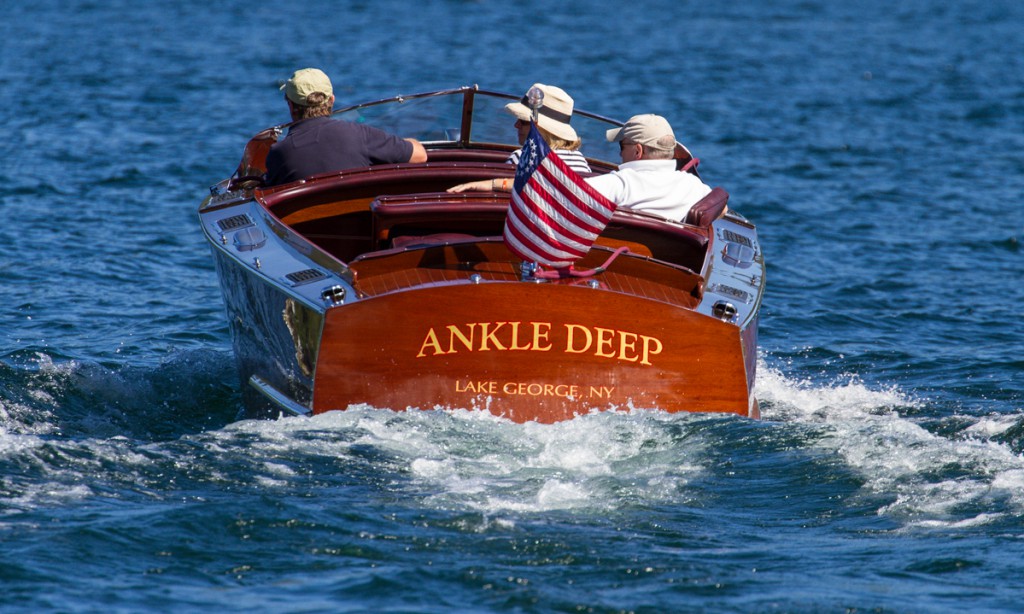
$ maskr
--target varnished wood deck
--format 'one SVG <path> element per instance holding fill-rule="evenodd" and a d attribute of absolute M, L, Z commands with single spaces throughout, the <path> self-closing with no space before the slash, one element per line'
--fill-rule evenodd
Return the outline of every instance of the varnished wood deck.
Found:
<path fill-rule="evenodd" d="M 361 297 L 372 297 L 414 288 L 422 288 L 469 281 L 474 274 L 480 282 L 516 282 L 520 277 L 519 265 L 501 244 L 492 240 L 451 245 L 368 254 L 351 264 L 356 276 L 356 288 Z M 604 272 L 592 277 L 559 279 L 544 283 L 571 285 L 596 284 L 598 289 L 657 301 L 689 309 L 696 307 L 703 289 L 703 280 L 698 274 L 649 259 L 622 255 Z M 592 253 L 579 268 L 583 270 L 600 265 L 610 253 L 602 250 Z"/>

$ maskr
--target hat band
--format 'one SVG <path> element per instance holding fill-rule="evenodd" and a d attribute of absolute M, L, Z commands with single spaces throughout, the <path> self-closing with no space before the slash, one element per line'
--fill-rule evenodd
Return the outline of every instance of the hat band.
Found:
<path fill-rule="evenodd" d="M 555 120 L 562 123 L 569 124 L 571 119 L 571 115 L 565 114 L 542 105 L 538 110 L 539 114 Z M 520 102 L 529 109 L 532 109 L 527 96 L 523 96 Z"/>

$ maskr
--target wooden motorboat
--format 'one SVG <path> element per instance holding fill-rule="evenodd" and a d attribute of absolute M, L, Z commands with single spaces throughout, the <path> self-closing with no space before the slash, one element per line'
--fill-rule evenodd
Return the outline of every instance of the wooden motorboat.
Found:
<path fill-rule="evenodd" d="M 517 97 L 472 86 L 376 101 L 336 110 L 338 119 L 366 122 L 397 134 L 419 138 L 428 151 L 428 162 L 349 169 L 270 188 L 261 185 L 266 152 L 288 126 L 266 129 L 249 141 L 235 175 L 213 186 L 199 210 L 202 228 L 213 249 L 249 416 L 313 414 L 363 405 L 392 410 L 451 408 L 479 409 L 516 421 L 555 422 L 594 411 L 654 409 L 669 412 L 727 412 L 758 418 L 754 394 L 758 315 L 764 289 L 764 262 L 754 226 L 726 204 L 729 196 L 719 188 L 693 208 L 684 221 L 672 221 L 638 212 L 618 210 L 577 268 L 597 272 L 589 277 L 536 278 L 502 240 L 509 193 L 447 193 L 446 188 L 465 181 L 513 176 L 516 168 L 504 161 L 515 147 L 511 118 L 499 109 Z M 617 150 L 603 138 L 605 130 L 622 123 L 577 109 L 572 118 L 592 168 L 599 173 L 614 169 Z M 680 172 L 696 172 L 689 152 L 680 146 Z M 604 269 L 600 268 L 618 249 L 620 254 Z"/>

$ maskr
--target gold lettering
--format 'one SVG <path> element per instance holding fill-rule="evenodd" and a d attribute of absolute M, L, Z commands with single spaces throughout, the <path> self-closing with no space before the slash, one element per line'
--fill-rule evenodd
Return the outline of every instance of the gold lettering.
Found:
<path fill-rule="evenodd" d="M 467 351 L 473 351 L 473 344 L 474 332 L 476 327 L 476 323 L 468 323 L 469 331 L 468 337 L 461 331 L 457 325 L 451 325 L 447 326 L 449 333 L 449 345 L 448 354 L 452 354 L 457 352 L 454 346 L 456 338 L 461 342 Z"/>
<path fill-rule="evenodd" d="M 428 347 L 433 348 L 435 356 L 444 352 L 440 345 L 436 334 L 432 327 L 428 332 L 424 340 L 420 350 L 416 357 L 418 358 L 426 356 L 425 351 Z"/>
<path fill-rule="evenodd" d="M 488 345 L 488 341 L 492 342 L 497 350 L 505 350 L 507 349 L 496 337 L 499 330 L 507 324 L 506 322 L 496 322 L 493 332 L 488 330 L 491 323 L 484 323 L 480 323 L 481 327 L 481 337 L 479 349 L 481 351 L 488 351 L 491 349 Z"/>
<path fill-rule="evenodd" d="M 659 339 L 652 337 L 641 335 L 643 349 L 642 353 L 643 357 L 640 364 L 648 365 L 652 364 L 649 359 L 652 354 L 660 354 L 663 348 L 663 346 Z"/>
<path fill-rule="evenodd" d="M 615 356 L 614 351 L 607 353 L 603 350 L 606 346 L 610 348 L 614 339 L 615 331 L 610 329 L 595 327 L 595 331 L 597 331 L 597 346 L 594 354 L 599 357 L 614 358 Z"/>
<path fill-rule="evenodd" d="M 635 345 L 638 334 L 620 331 L 620 349 L 618 359 L 633 362 L 637 361 L 639 357 L 638 355 L 627 356 L 627 349 L 631 351 L 635 351 Z M 631 339 L 627 344 L 627 338 Z"/>
<path fill-rule="evenodd" d="M 448 334 L 447 349 L 442 344 L 434 327 L 427 330 L 416 358 L 477 351 L 551 351 L 556 343 L 562 344 L 561 339 L 551 340 L 552 323 L 532 321 L 524 325 L 522 321 L 481 322 L 445 325 Z M 614 359 L 651 366 L 653 357 L 664 352 L 664 345 L 658 338 L 620 330 L 570 323 L 564 323 L 564 353 L 581 354 L 592 352 L 595 357 Z M 543 390 L 540 394 L 561 394 Z"/>
<path fill-rule="evenodd" d="M 502 394 L 513 396 L 535 396 L 574 398 L 579 397 L 580 387 L 576 385 L 562 384 L 517 382 L 507 381 L 500 384 L 495 381 L 467 382 L 456 381 L 456 392 L 474 392 L 484 394 L 498 394 L 499 387 Z M 607 392 L 595 387 L 590 387 L 590 396 L 609 396 L 613 388 L 606 388 Z"/>
<path fill-rule="evenodd" d="M 519 328 L 520 322 L 516 321 L 510 323 L 512 330 L 512 340 L 509 349 L 512 350 L 528 350 L 533 349 L 529 342 L 524 346 L 518 345 L 519 337 Z"/>
<path fill-rule="evenodd" d="M 456 392 L 466 392 L 484 394 L 495 394 L 497 391 L 497 382 L 493 381 L 477 381 L 479 382 L 468 381 L 463 385 L 461 380 L 456 380 Z"/>
<path fill-rule="evenodd" d="M 551 324 L 548 322 L 531 322 L 534 328 L 533 345 L 533 350 L 540 351 L 548 351 L 552 349 L 552 346 L 548 340 Z M 542 340 L 547 343 L 545 347 L 540 346 Z"/>
<path fill-rule="evenodd" d="M 568 353 L 583 353 L 590 349 L 593 340 L 592 335 L 589 329 L 581 325 L 575 324 L 566 324 L 567 336 L 566 347 L 565 351 Z M 585 343 L 583 347 L 579 349 L 576 349 L 575 344 L 575 330 L 581 330 L 585 335 Z"/>

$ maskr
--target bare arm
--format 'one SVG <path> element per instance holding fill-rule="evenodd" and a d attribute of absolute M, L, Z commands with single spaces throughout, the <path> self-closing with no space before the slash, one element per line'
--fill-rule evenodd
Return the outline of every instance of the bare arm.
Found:
<path fill-rule="evenodd" d="M 448 193 L 459 193 L 469 191 L 480 191 L 511 192 L 513 183 L 512 179 L 506 178 L 493 179 L 483 180 L 460 184 L 447 189 Z"/>
<path fill-rule="evenodd" d="M 427 161 L 427 154 L 425 149 L 421 143 L 417 139 L 411 138 L 406 138 L 405 140 L 413 145 L 413 150 L 409 162 L 414 163 L 422 163 Z"/>

